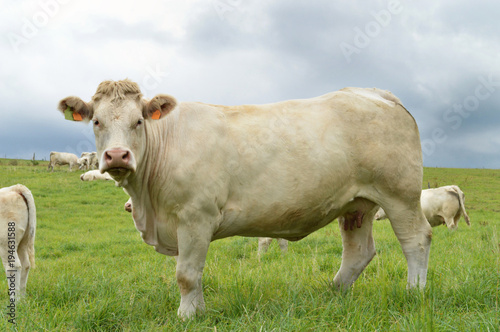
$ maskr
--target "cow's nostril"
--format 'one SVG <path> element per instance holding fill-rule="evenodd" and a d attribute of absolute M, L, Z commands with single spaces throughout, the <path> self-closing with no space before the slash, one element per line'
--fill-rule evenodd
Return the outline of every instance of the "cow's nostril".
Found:
<path fill-rule="evenodd" d="M 129 152 L 127 151 L 123 154 L 122 159 L 123 161 L 124 159 L 124 161 L 129 159 Z"/>
<path fill-rule="evenodd" d="M 106 161 L 111 161 L 113 159 L 111 155 L 107 152 L 105 152 L 105 157 Z"/>

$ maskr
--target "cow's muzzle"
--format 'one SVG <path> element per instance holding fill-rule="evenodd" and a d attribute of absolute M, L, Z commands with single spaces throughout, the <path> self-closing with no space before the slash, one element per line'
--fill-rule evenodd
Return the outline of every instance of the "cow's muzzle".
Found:
<path fill-rule="evenodd" d="M 104 161 L 103 165 L 104 166 L 100 169 L 101 173 L 107 172 L 113 176 L 123 176 L 127 173 L 131 171 L 136 171 L 132 161 L 133 159 L 132 152 L 127 149 L 120 149 L 116 148 L 104 151 L 103 156 Z"/>

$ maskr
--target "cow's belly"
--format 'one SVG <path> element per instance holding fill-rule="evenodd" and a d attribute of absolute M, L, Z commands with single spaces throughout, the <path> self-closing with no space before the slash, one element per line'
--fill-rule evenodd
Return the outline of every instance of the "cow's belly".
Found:
<path fill-rule="evenodd" d="M 263 219 L 247 220 L 242 219 L 238 228 L 234 235 L 253 237 L 277 237 L 292 240 L 299 240 L 332 222 L 338 215 L 338 209 L 325 215 L 316 211 L 310 211 L 306 213 L 302 211 L 291 211 L 283 215 L 276 216 Z M 237 220 L 236 225 L 239 225 Z"/>
<path fill-rule="evenodd" d="M 308 206 L 299 204 L 289 206 L 274 204 L 267 206 L 261 206 L 261 209 L 254 208 L 246 209 L 240 209 L 235 206 L 230 206 L 223 210 L 223 220 L 216 232 L 213 239 L 218 239 L 230 236 L 269 237 L 278 237 L 293 240 L 298 240 L 327 225 L 344 213 L 365 212 L 373 208 L 374 204 L 362 198 L 349 197 L 347 192 L 343 197 L 337 197 L 324 200 L 317 204 Z"/>

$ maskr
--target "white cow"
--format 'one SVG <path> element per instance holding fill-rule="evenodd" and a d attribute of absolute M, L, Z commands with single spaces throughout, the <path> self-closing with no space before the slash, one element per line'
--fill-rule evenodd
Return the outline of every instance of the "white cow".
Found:
<path fill-rule="evenodd" d="M 143 99 L 138 85 L 128 80 L 102 82 L 89 103 L 77 97 L 68 97 L 60 101 L 58 109 L 66 114 L 77 113 L 85 120 L 93 123 L 101 173 L 107 171 L 125 190 L 132 200 L 134 222 L 144 241 L 164 255 L 178 256 L 176 274 L 181 296 L 178 316 L 188 318 L 205 309 L 202 291 L 202 276 L 206 255 L 211 241 L 232 236 L 275 237 L 296 241 L 329 224 L 338 217 L 343 244 L 342 263 L 333 283 L 342 290 L 353 283 L 376 253 L 372 233 L 373 218 L 380 204 L 388 213 L 408 263 L 408 287 L 425 286 L 432 231 L 420 208 L 420 196 L 423 173 L 420 139 L 416 122 L 396 97 L 389 92 L 376 89 L 348 88 L 311 99 L 293 100 L 263 105 L 223 106 L 192 102 L 179 103 L 170 95 L 160 94 L 149 100 Z"/>
<path fill-rule="evenodd" d="M 86 166 L 87 171 L 89 168 L 94 169 L 98 168 L 98 162 L 97 153 L 95 152 L 82 152 L 81 157 L 81 158 L 85 158 L 88 160 Z"/>
<path fill-rule="evenodd" d="M 51 169 L 53 172 L 54 166 L 59 165 L 69 165 L 69 170 L 71 171 L 73 166 L 75 165 L 79 165 L 78 162 L 78 158 L 75 154 L 63 152 L 50 152 L 50 160 L 48 165 L 48 169 Z"/>
<path fill-rule="evenodd" d="M 25 295 L 28 276 L 30 267 L 34 267 L 35 259 L 35 250 L 34 246 L 36 225 L 36 209 L 33 197 L 29 189 L 22 185 L 18 184 L 13 186 L 0 189 L 0 254 L 7 277 L 7 283 L 9 290 L 9 295 L 11 303 Z"/>
<path fill-rule="evenodd" d="M 83 181 L 106 180 L 113 180 L 113 179 L 107 172 L 103 173 L 102 173 L 98 170 L 90 170 L 92 171 L 87 171 L 87 172 L 80 175 L 80 179 Z"/>
<path fill-rule="evenodd" d="M 88 156 L 84 156 L 80 158 L 79 157 L 77 161 L 80 170 L 86 169 L 87 170 L 89 169 L 89 165 L 90 163 L 89 158 Z"/>
<path fill-rule="evenodd" d="M 470 227 L 470 219 L 466 212 L 464 203 L 465 197 L 461 189 L 455 185 L 441 187 L 432 189 L 422 190 L 421 197 L 421 203 L 422 209 L 430 225 L 434 227 L 442 225 L 446 225 L 451 230 L 455 230 L 462 215 L 462 213 L 466 222 Z M 374 217 L 378 220 L 387 218 L 384 210 L 381 207 Z"/>

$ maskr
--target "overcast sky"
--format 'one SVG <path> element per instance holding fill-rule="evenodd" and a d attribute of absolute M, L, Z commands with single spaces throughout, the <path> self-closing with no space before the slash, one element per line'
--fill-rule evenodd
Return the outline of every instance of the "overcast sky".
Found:
<path fill-rule="evenodd" d="M 68 121 L 55 109 L 59 100 L 72 94 L 88 101 L 101 81 L 129 78 L 139 83 L 145 96 L 150 98 L 159 93 L 169 93 L 181 101 L 199 101 L 226 105 L 266 103 L 289 99 L 313 97 L 348 86 L 375 87 L 392 91 L 415 117 L 420 128 L 425 166 L 481 168 L 500 168 L 500 2 L 455 0 L 427 1 L 410 1 L 270 0 L 114 1 L 46 0 L 34 1 L 0 0 L 0 101 L 0 157 L 29 159 L 36 152 L 37 159 L 48 158 L 50 151 L 84 152 L 96 149 L 91 126 Z"/>

